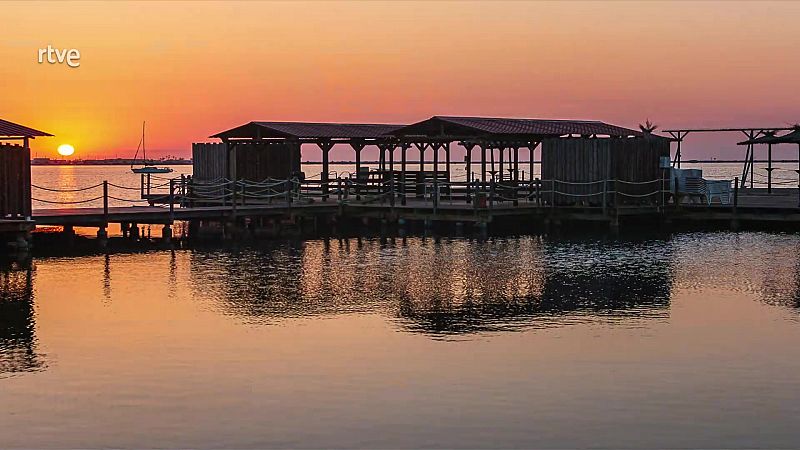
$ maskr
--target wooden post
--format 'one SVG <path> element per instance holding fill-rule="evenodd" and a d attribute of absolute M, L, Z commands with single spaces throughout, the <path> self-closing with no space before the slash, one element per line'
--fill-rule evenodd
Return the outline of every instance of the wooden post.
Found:
<path fill-rule="evenodd" d="M 484 186 L 486 182 L 486 172 L 487 167 L 486 148 L 484 144 L 481 144 L 479 147 L 481 151 L 481 182 Z"/>
<path fill-rule="evenodd" d="M 735 177 L 734 184 L 733 200 L 733 204 L 734 210 L 736 209 L 738 205 L 739 189 L 739 177 Z"/>
<path fill-rule="evenodd" d="M 514 162 L 513 169 L 514 177 L 513 175 L 514 182 L 519 181 L 520 177 L 519 176 L 519 147 L 515 146 L 514 148 L 513 146 L 513 158 Z"/>
<path fill-rule="evenodd" d="M 354 149 L 355 153 L 355 166 L 356 178 L 360 177 L 361 167 L 361 151 L 363 147 L 364 146 L 351 144 L 351 147 Z"/>
<path fill-rule="evenodd" d="M 406 176 L 407 154 L 407 149 L 409 148 L 409 144 L 405 143 L 401 143 L 401 185 L 400 189 L 401 199 L 401 204 L 404 205 L 406 204 Z"/>
<path fill-rule="evenodd" d="M 498 146 L 499 158 L 499 181 L 502 185 L 502 183 L 504 179 L 504 156 L 505 148 L 501 146 L 499 148 Z"/>
<path fill-rule="evenodd" d="M 356 174 L 355 178 L 356 186 L 356 199 L 359 200 L 361 199 L 361 185 L 360 181 L 361 173 L 361 152 L 365 146 L 365 143 L 359 141 L 355 142 L 350 143 L 351 148 L 355 151 L 356 163 Z"/>
<path fill-rule="evenodd" d="M 436 175 L 438 172 L 438 159 L 439 149 L 441 148 L 439 143 L 436 143 L 431 145 L 431 147 L 433 151 L 433 162 L 434 180 L 436 180 Z"/>
<path fill-rule="evenodd" d="M 489 152 L 490 150 L 490 168 L 491 166 L 490 172 L 492 176 L 492 180 L 493 182 L 496 174 L 495 157 L 495 149 L 494 147 L 490 147 Z"/>
<path fill-rule="evenodd" d="M 424 172 L 425 149 L 426 149 L 427 144 L 425 143 L 418 143 L 414 145 L 416 145 L 419 151 L 420 155 L 420 159 L 419 163 L 420 165 L 420 169 L 419 169 L 421 173 Z"/>
<path fill-rule="evenodd" d="M 755 148 L 753 144 L 750 144 L 751 149 L 750 156 L 750 185 L 751 189 L 754 188 L 754 152 Z"/>
<path fill-rule="evenodd" d="M 322 151 L 322 172 L 321 176 L 322 200 L 325 201 L 329 198 L 329 176 L 330 172 L 329 159 L 329 152 L 333 145 L 332 141 L 321 141 L 317 144 Z"/>
<path fill-rule="evenodd" d="M 103 184 L 103 209 L 104 221 L 107 225 L 108 222 L 109 210 L 109 202 L 108 185 L 108 181 L 104 179 Z"/>
<path fill-rule="evenodd" d="M 772 170 L 773 172 L 772 163 L 772 145 L 770 142 L 768 145 L 768 166 L 767 170 L 768 174 L 768 194 L 772 194 Z"/>
<path fill-rule="evenodd" d="M 445 144 L 445 153 L 446 163 L 445 161 L 447 176 L 446 178 L 448 183 L 451 181 L 450 172 L 450 166 L 451 162 L 450 155 L 450 141 Z"/>
<path fill-rule="evenodd" d="M 390 190 L 391 206 L 394 206 L 395 203 L 396 193 L 394 162 L 394 152 L 397 145 L 393 143 L 386 148 L 389 154 L 389 176 Z"/>
<path fill-rule="evenodd" d="M 466 155 L 465 159 L 466 165 L 466 202 L 469 203 L 471 202 L 471 156 L 472 150 L 475 144 L 465 143 L 463 145 L 466 150 Z"/>
<path fill-rule="evenodd" d="M 175 179 L 170 179 L 169 182 L 169 220 L 172 221 L 174 220 L 174 187 L 175 189 L 174 183 Z"/>

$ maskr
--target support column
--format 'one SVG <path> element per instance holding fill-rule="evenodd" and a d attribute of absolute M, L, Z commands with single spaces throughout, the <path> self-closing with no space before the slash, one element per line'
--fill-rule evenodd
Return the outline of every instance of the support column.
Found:
<path fill-rule="evenodd" d="M 481 176 L 480 178 L 482 183 L 486 183 L 486 176 L 487 168 L 486 147 L 482 144 L 480 145 L 481 155 Z"/>
<path fill-rule="evenodd" d="M 513 147 L 513 181 L 518 182 L 520 177 L 519 176 L 519 147 L 514 146 L 516 147 Z"/>
<path fill-rule="evenodd" d="M 358 141 L 354 141 L 350 143 L 351 148 L 355 151 L 355 167 L 356 172 L 355 176 L 356 190 L 356 199 L 360 201 L 361 185 L 361 153 L 365 145 L 363 142 Z"/>
<path fill-rule="evenodd" d="M 383 159 L 383 171 L 381 177 L 381 184 L 388 183 L 390 189 L 395 187 L 394 183 L 395 179 L 394 172 L 394 161 L 393 152 L 396 147 L 396 143 L 382 143 L 377 145 L 382 155 L 384 156 L 388 151 L 389 161 L 388 169 L 387 168 L 385 155 Z M 387 177 L 387 170 L 389 172 Z"/>
<path fill-rule="evenodd" d="M 501 147 L 498 148 L 499 154 L 499 181 L 502 182 L 504 178 L 504 154 L 505 148 L 501 146 Z"/>
<path fill-rule="evenodd" d="M 445 156 L 446 160 L 445 164 L 446 166 L 447 178 L 448 184 L 451 180 L 450 169 L 451 158 L 450 160 L 450 142 L 447 142 L 444 147 L 445 151 Z"/>
<path fill-rule="evenodd" d="M 406 173 L 407 153 L 407 149 L 411 146 L 406 143 L 402 143 L 401 146 L 401 185 L 400 189 L 401 199 L 401 204 L 404 205 L 406 204 Z"/>
<path fill-rule="evenodd" d="M 529 178 L 532 182 L 534 179 L 534 166 L 535 154 L 535 150 L 540 144 L 540 142 L 531 142 L 528 146 L 530 152 L 529 159 L 529 168 L 530 174 Z"/>
<path fill-rule="evenodd" d="M 329 193 L 329 174 L 330 170 L 329 161 L 329 152 L 334 144 L 330 141 L 319 141 L 318 145 L 322 152 L 322 167 L 321 180 L 322 200 L 324 201 L 328 199 Z M 289 190 L 293 188 L 293 186 L 289 186 Z"/>
<path fill-rule="evenodd" d="M 494 153 L 495 148 L 491 147 L 489 149 L 490 153 L 490 157 L 491 169 L 490 171 L 492 175 L 492 180 L 494 180 L 496 172 L 495 159 L 495 151 Z"/>
<path fill-rule="evenodd" d="M 418 196 L 421 190 L 424 194 L 424 183 L 425 179 L 424 175 L 425 153 L 425 149 L 431 144 L 425 143 L 416 143 L 414 144 L 419 151 L 420 155 L 420 159 L 419 163 L 420 167 L 419 173 L 415 182 L 414 187 L 415 185 L 414 191 Z M 422 189 L 420 190 L 420 183 L 423 183 Z"/>
<path fill-rule="evenodd" d="M 768 174 L 768 194 L 772 194 L 772 173 L 773 169 L 772 164 L 772 145 L 770 142 L 768 145 L 768 166 L 767 170 Z"/>
<path fill-rule="evenodd" d="M 424 143 L 418 143 L 414 145 L 418 148 L 420 155 L 420 162 L 419 160 L 420 168 L 420 172 L 424 172 L 424 170 L 425 150 L 428 144 Z"/>
<path fill-rule="evenodd" d="M 469 203 L 471 202 L 471 183 L 472 179 L 471 164 L 471 154 L 475 144 L 466 143 L 462 143 L 466 150 L 465 162 L 466 164 L 466 202 Z"/>
<path fill-rule="evenodd" d="M 438 172 L 438 156 L 441 145 L 440 143 L 436 143 L 431 145 L 431 147 L 433 151 L 433 169 L 434 173 Z"/>

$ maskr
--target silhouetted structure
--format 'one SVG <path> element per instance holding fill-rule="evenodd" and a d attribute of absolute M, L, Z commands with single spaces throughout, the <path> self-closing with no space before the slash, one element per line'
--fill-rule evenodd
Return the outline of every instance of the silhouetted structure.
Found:
<path fill-rule="evenodd" d="M 0 142 L 0 219 L 6 218 L 23 218 L 31 216 L 31 195 L 30 152 L 29 141 L 38 137 L 53 136 L 50 134 L 0 119 L 0 141 L 6 142 Z M 16 141 L 23 145 L 12 143 Z"/>

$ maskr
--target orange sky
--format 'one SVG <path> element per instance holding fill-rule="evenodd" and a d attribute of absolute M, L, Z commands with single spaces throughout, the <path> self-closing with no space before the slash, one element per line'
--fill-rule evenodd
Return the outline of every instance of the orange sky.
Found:
<path fill-rule="evenodd" d="M 73 143 L 77 156 L 131 156 L 139 139 L 141 120 L 148 120 L 148 141 L 154 155 L 190 156 L 190 144 L 215 132 L 252 120 L 412 122 L 435 114 L 597 119 L 632 127 L 648 118 L 663 126 L 778 126 L 800 121 L 799 60 L 794 57 L 800 37 L 800 2 L 767 3 L 501 2 L 443 2 L 398 2 L 306 3 L 294 2 L 3 3 L 3 31 L 0 40 L 0 117 L 57 134 L 56 138 L 36 140 L 33 147 L 38 156 L 54 156 L 58 143 Z M 81 50 L 80 68 L 37 63 L 37 49 L 48 45 Z M 716 156 L 718 142 L 689 156 Z M 723 142 L 734 142 L 738 136 L 721 137 Z"/>

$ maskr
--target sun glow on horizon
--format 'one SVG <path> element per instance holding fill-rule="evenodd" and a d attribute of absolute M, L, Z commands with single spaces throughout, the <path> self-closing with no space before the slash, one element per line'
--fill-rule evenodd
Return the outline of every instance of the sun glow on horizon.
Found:
<path fill-rule="evenodd" d="M 65 156 L 69 156 L 73 155 L 75 150 L 73 146 L 68 144 L 61 144 L 57 149 L 57 151 L 60 155 Z"/>

